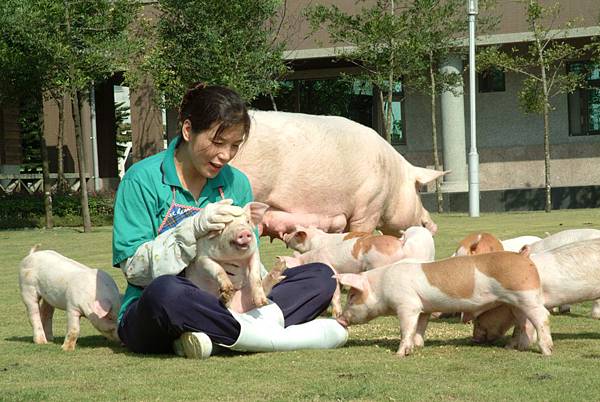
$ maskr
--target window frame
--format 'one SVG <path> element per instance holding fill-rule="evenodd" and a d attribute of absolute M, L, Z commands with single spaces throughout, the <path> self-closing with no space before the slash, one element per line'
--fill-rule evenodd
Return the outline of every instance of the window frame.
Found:
<path fill-rule="evenodd" d="M 567 118 L 569 126 L 568 131 L 569 137 L 583 137 L 600 135 L 600 128 L 597 130 L 590 130 L 589 117 L 589 106 L 590 90 L 595 89 L 600 91 L 600 77 L 596 79 L 586 79 L 587 86 L 583 88 L 577 88 L 574 92 L 567 94 Z M 580 133 L 574 133 L 571 117 L 572 109 L 573 107 L 570 95 L 574 95 L 578 94 L 580 106 L 578 112 L 578 117 L 580 121 Z M 591 65 L 591 60 L 582 60 L 578 61 L 567 63 L 566 67 L 567 73 L 571 72 L 574 65 L 580 65 L 585 68 Z M 600 70 L 600 66 L 595 67 Z"/>
<path fill-rule="evenodd" d="M 478 93 L 485 93 L 506 92 L 506 72 L 500 69 L 491 67 L 485 70 L 477 73 L 477 83 Z M 492 73 L 500 73 L 502 76 L 502 84 L 501 89 L 493 88 L 494 80 L 492 79 L 486 79 L 485 75 Z"/>

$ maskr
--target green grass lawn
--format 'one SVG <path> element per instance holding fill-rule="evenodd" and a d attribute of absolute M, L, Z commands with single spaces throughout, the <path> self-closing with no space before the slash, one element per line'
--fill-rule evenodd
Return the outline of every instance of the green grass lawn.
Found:
<path fill-rule="evenodd" d="M 204 361 L 193 361 L 167 355 L 151 356 L 135 355 L 101 337 L 84 318 L 76 351 L 68 353 L 61 350 L 66 324 L 64 311 L 56 311 L 54 322 L 55 343 L 44 345 L 32 344 L 32 331 L 18 290 L 18 263 L 35 243 L 41 243 L 41 248 L 52 249 L 92 267 L 106 270 L 113 276 L 122 291 L 125 283 L 119 270 L 111 268 L 111 227 L 101 227 L 86 235 L 75 229 L 0 231 L 0 401 L 151 400 L 368 400 L 372 401 L 419 400 L 548 400 L 563 401 L 600 400 L 600 321 L 589 319 L 590 303 L 574 306 L 571 314 L 551 317 L 551 328 L 555 346 L 553 356 L 544 359 L 536 349 L 525 352 L 504 349 L 502 345 L 488 346 L 472 345 L 469 340 L 472 327 L 453 320 L 432 321 L 427 331 L 425 347 L 403 360 L 395 357 L 399 342 L 399 329 L 396 317 L 379 318 L 368 324 L 350 328 L 350 339 L 344 348 L 332 350 L 214 356 Z M 463 214 L 433 215 L 440 232 L 435 238 L 438 259 L 450 256 L 460 239 L 470 232 L 484 230 L 503 238 L 551 233 L 570 228 L 600 228 L 600 209 L 518 213 L 484 214 L 479 218 L 470 218 Z M 261 241 L 262 258 L 267 268 L 273 265 L 275 256 L 291 254 L 279 240 L 270 244 L 266 238 Z"/>

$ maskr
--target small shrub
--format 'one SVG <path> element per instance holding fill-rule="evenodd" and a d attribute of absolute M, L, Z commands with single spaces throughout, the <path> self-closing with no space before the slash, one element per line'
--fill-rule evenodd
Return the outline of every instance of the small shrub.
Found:
<path fill-rule="evenodd" d="M 0 196 L 0 229 L 35 227 L 42 228 L 45 224 L 44 200 L 42 194 L 12 194 Z M 52 209 L 55 226 L 82 226 L 80 199 L 78 194 L 53 194 L 52 199 Z M 89 196 L 89 206 L 92 225 L 97 226 L 112 225 L 113 213 L 114 194 L 104 193 Z"/>

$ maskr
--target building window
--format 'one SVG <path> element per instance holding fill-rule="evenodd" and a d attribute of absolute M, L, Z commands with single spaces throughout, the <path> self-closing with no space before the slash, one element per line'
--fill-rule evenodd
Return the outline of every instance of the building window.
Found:
<path fill-rule="evenodd" d="M 338 78 L 316 79 L 300 79 L 283 81 L 279 92 L 274 100 L 278 110 L 283 111 L 322 115 L 332 115 L 345 117 L 379 131 L 382 126 L 380 113 L 376 113 L 379 103 L 377 91 L 367 82 L 349 77 Z M 406 144 L 403 125 L 402 98 L 402 86 L 397 84 L 393 97 L 392 111 L 394 119 L 392 138 L 392 145 Z M 260 97 L 251 104 L 254 108 L 265 110 L 273 110 L 273 101 L 266 97 Z"/>
<path fill-rule="evenodd" d="M 478 85 L 480 93 L 491 92 L 505 92 L 505 74 L 502 70 L 494 68 L 490 68 L 478 74 Z"/>
<path fill-rule="evenodd" d="M 568 66 L 569 72 L 585 74 L 587 83 L 586 88 L 578 89 L 568 95 L 569 130 L 570 136 L 600 135 L 600 66 L 594 66 L 589 63 L 581 62 L 579 63 L 573 63 Z"/>

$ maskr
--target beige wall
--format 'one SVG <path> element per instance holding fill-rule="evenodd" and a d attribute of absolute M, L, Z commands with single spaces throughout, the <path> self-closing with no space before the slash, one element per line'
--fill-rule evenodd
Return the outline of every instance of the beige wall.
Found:
<path fill-rule="evenodd" d="M 56 173 L 56 149 L 58 141 L 59 116 L 58 107 L 55 101 L 47 99 L 44 103 L 44 135 L 46 139 L 49 150 L 49 156 L 51 163 L 51 172 Z M 64 101 L 65 107 L 64 117 L 65 123 L 64 146 L 66 147 L 65 160 L 65 173 L 79 172 L 77 162 L 77 155 L 71 105 L 70 99 L 65 97 Z M 87 174 L 92 175 L 92 150 L 90 137 L 91 135 L 91 117 L 89 103 L 84 101 L 81 108 L 82 130 L 84 149 L 84 163 Z"/>
<path fill-rule="evenodd" d="M 541 114 L 526 114 L 519 109 L 517 95 L 523 78 L 514 74 L 506 74 L 506 92 L 476 93 L 477 111 L 477 145 L 480 162 L 480 187 L 481 191 L 517 188 L 535 188 L 544 186 L 543 122 Z M 566 186 L 600 185 L 600 135 L 586 136 L 569 136 L 567 95 L 558 95 L 553 102 L 554 108 L 550 115 L 551 173 L 551 186 Z M 407 96 L 405 104 L 407 131 L 407 146 L 396 147 L 408 160 L 417 165 L 426 166 L 433 166 L 429 99 L 418 95 Z M 470 145 L 468 97 L 468 85 L 465 89 L 466 154 Z M 441 127 L 438 127 L 438 141 L 442 142 Z"/>
<path fill-rule="evenodd" d="M 11 105 L 4 105 L 0 107 L 0 165 L 20 165 L 22 161 L 21 134 L 18 122 L 19 114 L 19 110 L 17 106 Z"/>
<path fill-rule="evenodd" d="M 363 7 L 369 7 L 376 3 L 376 0 L 368 0 L 358 3 L 354 0 L 296 0 L 286 2 L 285 16 L 281 37 L 288 44 L 287 50 L 300 50 L 324 48 L 335 46 L 329 39 L 327 33 L 323 30 L 317 31 L 314 35 L 307 38 L 310 33 L 310 28 L 302 12 L 307 6 L 316 4 L 335 5 L 341 10 L 351 14 L 354 10 L 359 11 Z M 600 16 L 600 0 L 561 0 L 560 5 L 560 12 L 559 17 L 552 25 L 558 29 L 568 21 L 573 21 L 575 27 L 582 27 L 597 26 Z M 491 34 L 521 33 L 529 31 L 526 20 L 526 13 L 521 2 L 510 0 L 498 0 L 494 9 L 486 13 L 501 17 L 496 29 Z M 554 4 L 557 0 L 542 0 L 542 5 L 549 6 Z M 465 1 L 465 30 L 467 25 L 466 12 L 466 0 Z M 402 0 L 396 0 L 397 5 L 403 4 Z M 336 44 L 341 47 L 348 44 Z"/>

